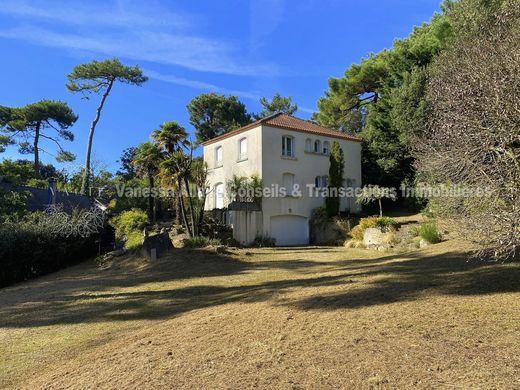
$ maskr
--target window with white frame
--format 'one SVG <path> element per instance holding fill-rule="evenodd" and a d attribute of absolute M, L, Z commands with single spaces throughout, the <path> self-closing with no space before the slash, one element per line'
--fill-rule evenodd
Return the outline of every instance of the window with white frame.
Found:
<path fill-rule="evenodd" d="M 248 148 L 247 142 L 247 138 L 243 138 L 239 140 L 239 154 L 238 158 L 239 160 L 243 160 L 247 159 L 247 146 Z"/>
<path fill-rule="evenodd" d="M 286 191 L 288 196 L 290 196 L 294 188 L 295 179 L 295 175 L 291 173 L 283 173 L 282 178 L 282 184 Z"/>
<path fill-rule="evenodd" d="M 293 157 L 295 156 L 294 145 L 294 138 L 290 136 L 283 136 L 282 139 L 282 156 L 289 157 Z"/>
<path fill-rule="evenodd" d="M 224 207 L 224 184 L 222 183 L 217 183 L 215 186 L 215 208 L 218 209 L 223 209 Z"/>
<path fill-rule="evenodd" d="M 321 153 L 321 142 L 319 140 L 315 140 L 314 145 L 314 147 L 313 152 L 317 153 Z"/>
<path fill-rule="evenodd" d="M 329 155 L 330 153 L 330 145 L 328 141 L 325 141 L 323 144 L 323 154 L 325 155 Z"/>
<path fill-rule="evenodd" d="M 223 165 L 223 150 L 222 146 L 218 146 L 215 150 L 215 158 L 216 166 L 219 167 Z"/>

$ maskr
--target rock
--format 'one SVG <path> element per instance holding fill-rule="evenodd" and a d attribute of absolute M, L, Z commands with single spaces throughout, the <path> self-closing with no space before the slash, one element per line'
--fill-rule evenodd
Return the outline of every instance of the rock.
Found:
<path fill-rule="evenodd" d="M 123 249 L 119 249 L 114 251 L 108 252 L 104 255 L 104 259 L 109 259 L 113 257 L 118 257 L 124 255 L 126 252 L 127 251 Z"/>
<path fill-rule="evenodd" d="M 161 233 L 154 235 L 150 235 L 144 238 L 141 253 L 146 256 L 150 258 L 152 257 L 152 249 L 155 249 L 155 255 L 157 258 L 161 257 L 164 253 L 173 247 L 172 243 L 168 234 L 166 233 Z"/>
<path fill-rule="evenodd" d="M 225 250 L 227 249 L 226 246 L 222 245 L 218 245 L 220 246 L 216 246 L 215 250 L 217 254 L 224 254 L 228 251 Z"/>
<path fill-rule="evenodd" d="M 364 245 L 368 248 L 373 248 L 383 246 L 385 246 L 385 235 L 380 229 L 376 228 L 367 228 L 364 233 L 363 241 Z"/>
<path fill-rule="evenodd" d="M 185 246 L 185 242 L 189 237 L 188 235 L 184 233 L 178 234 L 174 234 L 173 235 L 174 231 L 171 231 L 169 235 L 170 238 L 174 248 L 182 248 Z"/>
<path fill-rule="evenodd" d="M 429 244 L 426 240 L 422 239 L 419 242 L 419 248 L 423 248 L 429 245 Z"/>

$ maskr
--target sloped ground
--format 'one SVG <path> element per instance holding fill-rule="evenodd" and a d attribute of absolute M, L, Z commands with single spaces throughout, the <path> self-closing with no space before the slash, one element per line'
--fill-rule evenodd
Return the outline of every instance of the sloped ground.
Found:
<path fill-rule="evenodd" d="M 0 291 L 0 388 L 45 389 L 260 388 L 410 388 L 520 388 L 520 264 L 481 264 L 467 261 L 464 245 L 451 241 L 406 254 L 388 255 L 370 251 L 339 248 L 285 248 L 239 251 L 225 257 L 202 251 L 175 250 L 169 257 L 152 264 L 136 259 L 127 259 L 102 270 L 89 263 Z"/>

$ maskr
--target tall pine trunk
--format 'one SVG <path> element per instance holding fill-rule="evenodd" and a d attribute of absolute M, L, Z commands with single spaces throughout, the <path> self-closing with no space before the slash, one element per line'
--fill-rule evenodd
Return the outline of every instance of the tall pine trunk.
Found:
<path fill-rule="evenodd" d="M 41 123 L 38 123 L 35 128 L 35 133 L 33 145 L 34 151 L 34 173 L 36 178 L 40 178 L 40 170 L 39 149 L 39 143 L 40 133 Z"/>
<path fill-rule="evenodd" d="M 103 95 L 99 105 L 96 111 L 96 115 L 91 125 L 89 135 L 87 146 L 85 164 L 83 173 L 80 193 L 85 195 L 88 184 L 89 186 L 91 172 L 90 171 L 92 146 L 95 129 L 100 118 L 101 112 L 115 80 L 113 78 L 109 83 L 107 89 Z"/>

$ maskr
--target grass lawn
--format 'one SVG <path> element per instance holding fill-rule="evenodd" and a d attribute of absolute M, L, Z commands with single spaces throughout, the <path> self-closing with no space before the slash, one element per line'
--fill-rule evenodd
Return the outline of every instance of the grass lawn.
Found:
<path fill-rule="evenodd" d="M 247 388 L 440 388 L 520 388 L 520 264 L 481 264 L 467 261 L 465 245 L 454 240 L 409 253 L 389 255 L 373 251 L 338 248 L 292 248 L 240 250 L 224 257 L 203 251 L 176 250 L 168 257 L 151 264 L 139 259 L 121 260 L 103 269 L 87 263 L 0 291 L 0 388 L 52 389 Z"/>

